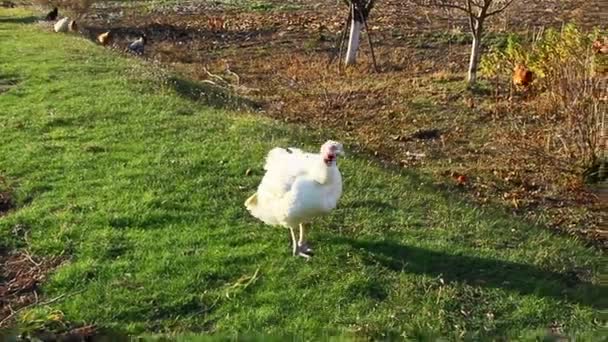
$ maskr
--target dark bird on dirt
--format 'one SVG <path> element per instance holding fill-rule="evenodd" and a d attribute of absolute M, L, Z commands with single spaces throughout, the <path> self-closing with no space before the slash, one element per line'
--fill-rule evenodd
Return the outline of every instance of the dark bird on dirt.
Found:
<path fill-rule="evenodd" d="M 102 33 L 97 36 L 97 42 L 104 46 L 109 44 L 112 42 L 113 36 L 111 32 L 109 31 Z"/>
<path fill-rule="evenodd" d="M 54 7 L 53 10 L 52 10 L 46 15 L 45 20 L 50 21 L 54 21 L 57 19 L 58 15 L 58 8 L 56 7 Z"/>
<path fill-rule="evenodd" d="M 220 31 L 223 29 L 225 29 L 225 22 L 223 18 L 219 17 L 213 17 L 208 19 L 208 26 L 214 31 Z"/>
<path fill-rule="evenodd" d="M 530 70 L 525 66 L 521 64 L 517 64 L 513 71 L 512 81 L 515 86 L 526 87 L 533 81 L 535 76 L 534 72 Z"/>
<path fill-rule="evenodd" d="M 128 52 L 138 55 L 140 55 L 144 53 L 144 48 L 147 40 L 145 35 L 141 34 L 140 37 L 131 43 L 129 45 L 127 49 Z"/>

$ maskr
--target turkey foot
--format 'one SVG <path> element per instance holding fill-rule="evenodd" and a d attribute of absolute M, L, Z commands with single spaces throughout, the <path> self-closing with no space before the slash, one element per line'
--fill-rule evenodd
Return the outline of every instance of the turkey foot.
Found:
<path fill-rule="evenodd" d="M 310 248 L 306 242 L 299 242 L 297 248 L 297 255 L 308 259 L 315 255 L 314 254 L 312 248 Z"/>
<path fill-rule="evenodd" d="M 305 233 L 305 231 L 304 224 L 300 223 L 302 224 L 299 224 L 299 237 L 297 245 L 297 251 L 298 255 L 304 257 L 308 259 L 313 256 L 313 252 L 306 242 L 304 237 Z"/>

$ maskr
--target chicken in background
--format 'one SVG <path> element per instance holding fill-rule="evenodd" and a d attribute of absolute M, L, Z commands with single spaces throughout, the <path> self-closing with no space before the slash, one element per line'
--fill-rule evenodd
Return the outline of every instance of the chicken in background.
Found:
<path fill-rule="evenodd" d="M 54 7 L 53 10 L 52 10 L 46 15 L 45 20 L 48 21 L 54 21 L 57 19 L 58 15 L 58 8 L 56 7 Z"/>
<path fill-rule="evenodd" d="M 208 20 L 208 24 L 209 28 L 213 31 L 220 31 L 226 28 L 226 24 L 224 19 L 220 17 L 210 17 Z"/>
<path fill-rule="evenodd" d="M 515 86 L 522 87 L 524 88 L 529 86 L 533 81 L 535 76 L 534 72 L 530 70 L 525 66 L 521 64 L 517 64 L 513 70 L 512 81 Z"/>
<path fill-rule="evenodd" d="M 594 74 L 602 78 L 604 82 L 608 82 L 608 37 L 603 37 L 603 39 L 599 38 L 592 43 L 592 48 L 594 55 Z"/>
<path fill-rule="evenodd" d="M 320 154 L 307 153 L 295 148 L 274 148 L 268 153 L 264 168 L 266 172 L 260 184 L 256 193 L 246 200 L 245 206 L 252 215 L 269 225 L 286 227 L 290 230 L 293 255 L 308 258 L 312 257 L 312 250 L 305 241 L 304 224 L 309 222 L 316 217 L 326 214 L 335 208 L 342 194 L 342 180 L 340 172 L 336 164 L 338 156 L 344 154 L 342 144 L 330 140 L 321 146 Z M 299 228 L 299 239 L 296 240 L 294 229 Z"/>
<path fill-rule="evenodd" d="M 140 37 L 128 45 L 127 50 L 129 52 L 138 55 L 142 55 L 144 52 L 144 48 L 147 41 L 147 40 L 146 36 L 142 34 L 142 35 L 138 36 Z"/>
<path fill-rule="evenodd" d="M 102 45 L 105 46 L 111 43 L 113 39 L 113 36 L 110 30 L 106 32 L 102 33 L 97 36 L 97 42 Z"/>
<path fill-rule="evenodd" d="M 603 42 L 599 39 L 595 40 L 592 45 L 592 48 L 595 54 L 608 54 L 608 37 L 605 37 Z"/>
<path fill-rule="evenodd" d="M 71 21 L 69 17 L 65 17 L 57 21 L 54 25 L 54 31 L 57 32 L 76 32 L 78 28 L 76 21 L 72 20 Z"/>

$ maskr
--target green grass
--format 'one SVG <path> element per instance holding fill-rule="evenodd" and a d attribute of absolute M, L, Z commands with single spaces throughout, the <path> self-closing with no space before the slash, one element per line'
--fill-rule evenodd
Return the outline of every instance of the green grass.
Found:
<path fill-rule="evenodd" d="M 606 287 L 599 283 L 603 254 L 574 240 L 518 220 L 498 210 L 483 209 L 459 199 L 457 195 L 435 187 L 428 177 L 408 171 L 386 169 L 360 155 L 351 154 L 340 163 L 346 189 L 338 210 L 314 223 L 310 237 L 317 254 L 311 262 L 291 257 L 287 230 L 265 226 L 248 215 L 242 204 L 259 183 L 264 155 L 272 146 L 297 146 L 316 150 L 324 140 L 335 137 L 220 108 L 217 95 L 200 97 L 214 102 L 212 107 L 183 92 L 184 85 L 146 64 L 71 35 L 55 34 L 15 19 L 28 14 L 0 8 L 0 79 L 10 79 L 11 88 L 0 94 L 0 171 L 10 182 L 19 208 L 0 219 L 0 244 L 6 248 L 27 248 L 37 256 L 65 255 L 66 261 L 42 287 L 45 298 L 67 295 L 59 301 L 25 311 L 19 322 L 25 327 L 59 309 L 68 321 L 92 323 L 129 334 L 215 333 L 224 336 L 255 334 L 316 338 L 329 335 L 425 338 L 444 336 L 450 339 L 506 336 L 531 340 L 550 326 L 561 326 L 566 334 L 592 336 L 603 323 L 599 310 L 606 307 Z M 27 241 L 12 234 L 16 224 L 27 231 Z"/>

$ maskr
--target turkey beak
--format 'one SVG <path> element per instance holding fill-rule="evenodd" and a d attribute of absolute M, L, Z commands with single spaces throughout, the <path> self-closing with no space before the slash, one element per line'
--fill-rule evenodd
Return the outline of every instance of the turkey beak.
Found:
<path fill-rule="evenodd" d="M 337 149 L 336 154 L 337 155 L 343 157 L 347 156 L 346 155 L 342 147 L 341 147 Z"/>

